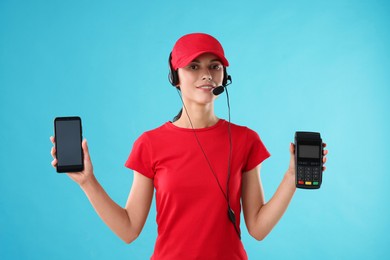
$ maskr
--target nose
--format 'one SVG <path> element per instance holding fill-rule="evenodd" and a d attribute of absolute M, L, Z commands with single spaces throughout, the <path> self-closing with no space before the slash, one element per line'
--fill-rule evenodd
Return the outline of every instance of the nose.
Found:
<path fill-rule="evenodd" d="M 209 70 L 208 69 L 204 69 L 202 77 L 202 80 L 206 80 L 210 81 L 212 80 L 212 76 Z"/>

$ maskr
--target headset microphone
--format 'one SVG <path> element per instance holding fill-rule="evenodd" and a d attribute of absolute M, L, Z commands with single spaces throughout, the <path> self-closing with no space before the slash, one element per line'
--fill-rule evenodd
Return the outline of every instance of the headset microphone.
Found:
<path fill-rule="evenodd" d="M 230 75 L 227 75 L 226 79 L 224 78 L 222 85 L 217 87 L 213 89 L 212 93 L 217 96 L 218 95 L 219 95 L 224 92 L 225 88 L 232 83 L 232 80 Z M 226 73 L 225 71 L 224 76 Z"/>
<path fill-rule="evenodd" d="M 212 92 L 213 94 L 217 96 L 218 95 L 219 95 L 224 92 L 224 86 L 219 86 L 215 88 L 214 88 Z"/>

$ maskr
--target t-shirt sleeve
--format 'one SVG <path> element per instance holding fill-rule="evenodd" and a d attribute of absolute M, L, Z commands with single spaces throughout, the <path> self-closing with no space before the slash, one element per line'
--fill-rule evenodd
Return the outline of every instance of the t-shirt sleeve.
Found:
<path fill-rule="evenodd" d="M 147 177 L 153 179 L 154 175 L 152 155 L 152 150 L 146 134 L 144 133 L 135 141 L 131 152 L 125 164 L 126 167 L 138 172 Z"/>
<path fill-rule="evenodd" d="M 261 163 L 270 156 L 270 154 L 261 140 L 258 134 L 254 131 L 248 128 L 247 137 L 247 153 L 246 162 L 243 168 L 243 171 L 246 172 L 251 170 Z"/>

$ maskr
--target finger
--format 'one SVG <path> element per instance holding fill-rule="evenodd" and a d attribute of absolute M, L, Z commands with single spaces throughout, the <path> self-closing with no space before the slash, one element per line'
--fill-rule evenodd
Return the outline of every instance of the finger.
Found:
<path fill-rule="evenodd" d="M 327 158 L 325 157 L 323 157 L 323 164 L 325 164 L 327 160 Z"/>
<path fill-rule="evenodd" d="M 324 156 L 328 154 L 328 150 L 324 150 L 323 153 Z"/>
<path fill-rule="evenodd" d="M 325 171 L 326 169 L 326 167 L 324 165 L 322 168 L 322 171 Z"/>
<path fill-rule="evenodd" d="M 84 154 L 84 159 L 86 160 L 90 160 L 89 151 L 87 141 L 85 138 L 82 142 L 82 146 Z"/>
<path fill-rule="evenodd" d="M 55 144 L 55 138 L 52 136 L 50 136 L 50 139 L 53 144 Z"/>
<path fill-rule="evenodd" d="M 295 149 L 295 145 L 292 143 L 290 143 L 289 152 L 290 150 L 290 165 L 289 167 L 295 168 L 295 152 L 294 154 Z"/>
<path fill-rule="evenodd" d="M 57 163 L 57 159 L 54 159 L 51 163 L 54 168 L 56 168 Z"/>
<path fill-rule="evenodd" d="M 324 148 L 325 147 L 328 145 L 325 143 L 322 144 Z"/>
<path fill-rule="evenodd" d="M 295 145 L 292 143 L 290 143 L 290 148 L 289 149 L 291 154 L 294 154 L 295 152 Z"/>
<path fill-rule="evenodd" d="M 51 154 L 54 159 L 56 159 L 56 148 L 53 146 L 51 149 Z"/>

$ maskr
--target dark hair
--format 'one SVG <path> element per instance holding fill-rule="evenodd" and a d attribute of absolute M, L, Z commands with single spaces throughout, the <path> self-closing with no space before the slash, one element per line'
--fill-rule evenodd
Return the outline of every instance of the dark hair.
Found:
<path fill-rule="evenodd" d="M 181 117 L 182 113 L 182 109 L 180 109 L 180 110 L 176 116 L 174 117 L 172 122 L 175 122 L 176 121 Z"/>

